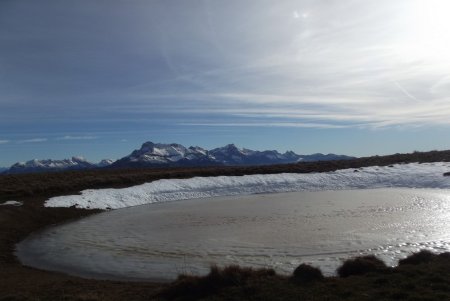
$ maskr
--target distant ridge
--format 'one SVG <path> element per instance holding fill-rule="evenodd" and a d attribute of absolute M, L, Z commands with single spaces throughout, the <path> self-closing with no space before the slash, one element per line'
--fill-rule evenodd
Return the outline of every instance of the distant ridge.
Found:
<path fill-rule="evenodd" d="M 20 162 L 16 163 L 2 172 L 6 174 L 33 173 L 73 170 L 81 170 L 101 168 L 119 168 L 170 167 L 191 167 L 214 166 L 240 166 L 286 164 L 301 162 L 344 160 L 354 159 L 354 157 L 332 154 L 323 154 L 319 153 L 308 155 L 299 155 L 291 151 L 280 153 L 275 150 L 256 151 L 244 148 L 238 148 L 236 145 L 232 144 L 210 150 L 197 146 L 186 147 L 180 144 L 174 143 L 169 144 L 159 143 L 154 143 L 149 141 L 142 144 L 141 148 L 133 151 L 130 155 L 124 157 L 116 161 L 110 160 L 103 160 L 98 163 L 92 163 L 81 157 L 73 157 L 69 159 L 59 160 L 45 159 L 47 160 L 38 160 L 36 159 L 25 162 Z"/>
<path fill-rule="evenodd" d="M 97 164 L 89 162 L 82 157 L 73 157 L 69 159 L 57 160 L 48 159 L 42 160 L 35 159 L 24 162 L 18 162 L 12 165 L 10 168 L 3 171 L 4 174 L 36 173 L 43 172 L 49 172 L 71 170 L 79 170 L 92 169 L 101 167 L 105 167 L 110 165 L 115 161 L 111 160 L 103 160 Z"/>
<path fill-rule="evenodd" d="M 223 147 L 207 150 L 198 146 L 194 146 L 186 147 L 177 143 L 168 144 L 145 142 L 140 149 L 135 150 L 129 155 L 118 160 L 111 165 L 111 167 L 123 167 L 134 168 L 138 167 L 203 166 L 234 166 L 257 165 L 287 164 L 291 163 L 320 161 L 343 160 L 354 159 L 354 157 L 332 154 L 324 154 L 318 153 L 310 155 L 299 155 L 291 151 L 280 153 L 275 150 L 257 151 L 244 148 L 239 148 L 233 144 L 229 144 Z"/>

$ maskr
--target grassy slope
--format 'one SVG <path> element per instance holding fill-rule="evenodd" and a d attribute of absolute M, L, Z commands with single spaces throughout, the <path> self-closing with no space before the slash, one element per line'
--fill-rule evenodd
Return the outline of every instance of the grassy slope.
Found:
<path fill-rule="evenodd" d="M 98 212 L 93 210 L 83 210 L 71 208 L 44 208 L 43 203 L 47 197 L 78 192 L 83 189 L 106 187 L 125 187 L 163 178 L 184 178 L 196 176 L 236 175 L 262 173 L 329 171 L 344 168 L 354 168 L 377 165 L 387 165 L 404 162 L 427 162 L 450 161 L 450 151 L 443 151 L 363 158 L 347 161 L 323 162 L 270 166 L 246 167 L 218 167 L 182 169 L 166 169 L 100 170 L 38 174 L 0 176 L 0 202 L 11 199 L 23 201 L 24 205 L 20 207 L 0 206 L 0 300 L 145 300 L 162 298 L 160 294 L 161 289 L 166 289 L 166 285 L 147 283 L 133 283 L 87 280 L 50 272 L 41 271 L 21 266 L 13 254 L 15 244 L 35 230 Z M 344 279 L 328 279 L 318 284 L 299 285 L 279 276 L 252 279 L 250 283 L 240 286 L 232 286 L 221 289 L 205 297 L 212 300 L 235 300 L 240 299 L 269 300 L 399 300 L 415 296 L 421 300 L 448 300 L 450 267 L 447 262 L 421 266 L 415 266 L 411 269 L 399 270 L 388 275 L 357 276 Z M 190 297 L 185 294 L 182 298 Z"/>

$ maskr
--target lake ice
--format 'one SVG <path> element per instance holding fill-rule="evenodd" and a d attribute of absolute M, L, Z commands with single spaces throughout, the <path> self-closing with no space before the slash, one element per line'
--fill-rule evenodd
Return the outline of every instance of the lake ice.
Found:
<path fill-rule="evenodd" d="M 337 266 L 346 258 L 362 254 L 374 254 L 391 265 L 412 252 L 425 248 L 438 252 L 450 251 L 450 189 L 379 188 L 371 189 L 328 191 L 307 191 L 239 196 L 226 196 L 160 203 L 132 207 L 107 212 L 43 231 L 30 237 L 18 245 L 17 254 L 25 265 L 93 278 L 139 280 L 143 279 L 164 280 L 174 279 L 179 273 L 205 274 L 213 263 L 220 266 L 235 264 L 246 266 L 275 268 L 280 273 L 290 274 L 297 265 L 305 262 L 319 267 L 328 275 L 333 274 Z"/>

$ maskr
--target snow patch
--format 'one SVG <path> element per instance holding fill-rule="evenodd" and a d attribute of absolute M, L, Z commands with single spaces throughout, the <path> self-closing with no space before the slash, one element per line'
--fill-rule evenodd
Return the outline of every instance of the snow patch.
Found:
<path fill-rule="evenodd" d="M 8 200 L 10 201 L 7 201 L 3 203 L 0 204 L 0 206 L 21 206 L 24 204 L 21 202 L 12 200 Z"/>
<path fill-rule="evenodd" d="M 395 187 L 416 188 L 450 188 L 450 178 L 442 175 L 450 169 L 450 163 L 445 162 L 423 164 L 413 163 L 382 167 L 375 166 L 356 169 L 346 169 L 333 172 L 300 174 L 291 173 L 273 174 L 263 174 L 238 176 L 196 177 L 188 179 L 164 179 L 132 187 L 120 189 L 90 189 L 82 191 L 80 195 L 76 195 L 53 197 L 46 201 L 45 206 L 50 207 L 66 207 L 75 206 L 79 208 L 97 208 L 104 209 L 108 208 L 115 209 L 152 203 L 218 196 L 245 195 L 260 193 L 270 193 L 300 191 L 309 191 L 332 190 Z"/>

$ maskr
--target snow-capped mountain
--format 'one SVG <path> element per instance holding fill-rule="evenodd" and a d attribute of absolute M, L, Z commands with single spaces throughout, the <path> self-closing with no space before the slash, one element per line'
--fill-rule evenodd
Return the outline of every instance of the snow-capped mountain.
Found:
<path fill-rule="evenodd" d="M 232 165 L 258 165 L 281 164 L 303 162 L 352 159 L 353 157 L 331 154 L 326 155 L 322 154 L 304 155 L 299 155 L 291 151 L 280 153 L 276 150 L 258 151 L 243 148 L 239 148 L 233 144 L 229 144 L 223 147 L 207 150 L 197 146 L 187 148 L 179 144 L 166 144 L 147 142 L 139 149 L 134 151 L 129 155 L 117 161 L 110 166 L 115 167 L 150 167 L 181 166 Z"/>
<path fill-rule="evenodd" d="M 115 162 L 115 160 L 109 159 L 104 159 L 102 160 L 98 163 L 95 165 L 98 167 L 105 167 L 109 166 Z"/>
<path fill-rule="evenodd" d="M 225 165 L 261 165 L 270 164 L 293 163 L 298 161 L 302 156 L 296 154 L 292 152 L 287 152 L 282 154 L 275 150 L 257 151 L 252 150 L 243 148 L 244 149 L 240 149 L 233 144 L 228 144 L 226 146 L 214 149 L 210 151 L 210 154 L 219 162 Z"/>
<path fill-rule="evenodd" d="M 111 165 L 114 167 L 132 167 L 155 166 L 167 166 L 171 165 L 176 166 L 187 166 L 214 165 L 216 162 L 214 157 L 210 156 L 208 151 L 198 146 L 187 148 L 182 145 L 173 143 L 174 144 L 164 144 L 149 142 L 145 142 L 140 149 L 133 151 L 130 155 L 118 160 Z"/>
<path fill-rule="evenodd" d="M 225 165 L 257 165 L 280 164 L 294 163 L 302 161 L 303 162 L 324 161 L 341 160 L 352 159 L 352 157 L 341 155 L 329 154 L 325 155 L 320 153 L 309 155 L 298 155 L 292 151 L 288 151 L 284 153 L 280 153 L 275 150 L 256 151 L 244 148 L 240 149 L 233 144 L 229 144 L 224 147 L 214 149 L 210 151 L 210 155 L 216 159 L 216 161 L 223 163 Z"/>
<path fill-rule="evenodd" d="M 46 160 L 38 160 L 36 159 L 25 162 L 19 162 L 4 171 L 3 174 L 31 173 L 102 168 L 125 168 L 158 167 L 229 166 L 284 164 L 300 162 L 343 160 L 352 159 L 353 157 L 331 154 L 324 155 L 319 153 L 310 155 L 299 155 L 291 151 L 280 153 L 275 150 L 257 151 L 243 148 L 239 148 L 233 144 L 229 144 L 223 147 L 207 150 L 198 146 L 186 147 L 180 144 L 173 143 L 169 144 L 147 142 L 142 145 L 140 149 L 134 150 L 131 154 L 116 161 L 108 159 L 103 160 L 98 163 L 92 163 L 81 157 L 73 157 L 69 159 L 57 160 L 48 159 Z"/>
<path fill-rule="evenodd" d="M 89 162 L 82 157 L 75 157 L 75 156 L 69 159 L 57 160 L 48 159 L 44 160 L 40 160 L 36 159 L 24 162 L 18 162 L 2 173 L 9 174 L 28 173 L 47 172 L 67 170 L 72 170 L 91 169 L 99 167 L 105 167 L 110 165 L 115 161 L 111 160 L 103 160 L 97 164 Z"/>

